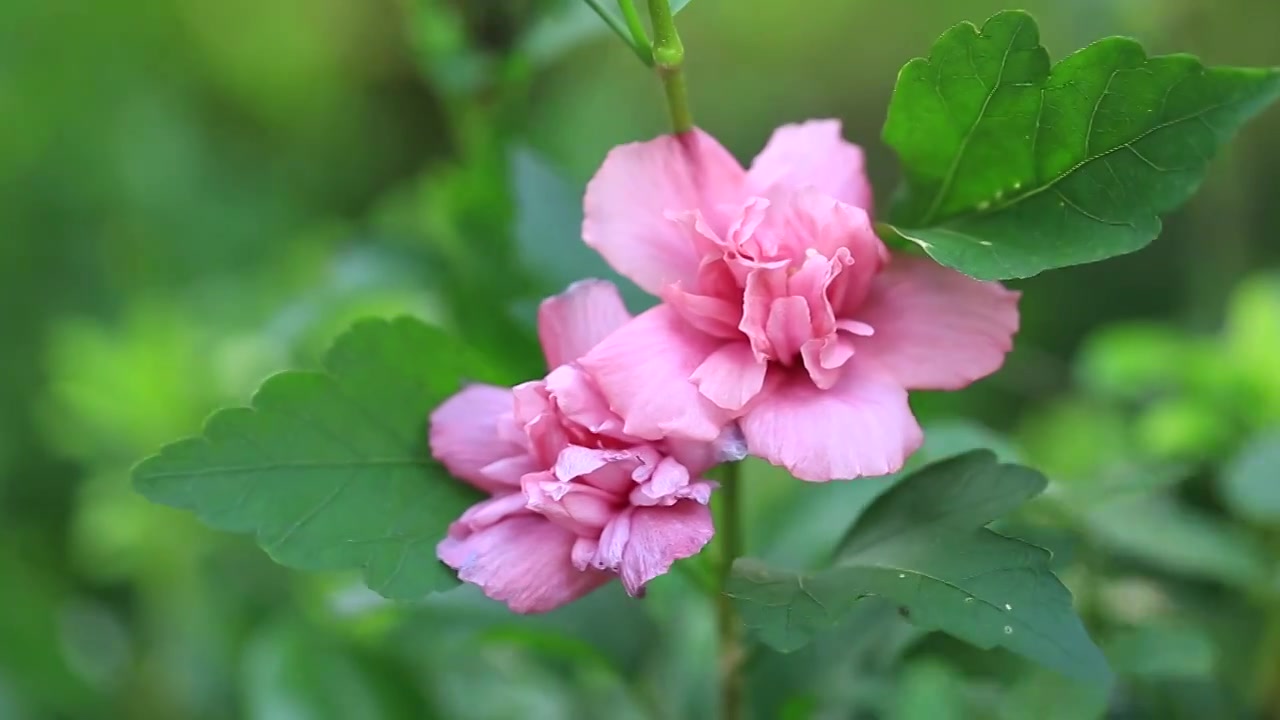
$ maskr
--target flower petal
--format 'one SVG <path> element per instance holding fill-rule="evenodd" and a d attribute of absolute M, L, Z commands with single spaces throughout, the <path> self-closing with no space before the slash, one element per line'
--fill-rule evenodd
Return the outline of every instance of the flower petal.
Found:
<path fill-rule="evenodd" d="M 865 303 L 855 315 L 874 329 L 872 336 L 856 340 L 856 353 L 872 357 L 908 389 L 956 390 L 996 371 L 1002 365 L 1019 325 L 1017 304 L 1020 294 L 994 282 L 981 282 L 923 258 L 897 257 L 876 279 Z"/>
<path fill-rule="evenodd" d="M 702 395 L 689 379 L 695 370 L 723 342 L 699 332 L 684 322 L 667 306 L 661 305 L 642 314 L 603 341 L 579 362 L 591 375 L 613 410 L 624 419 L 624 432 L 635 437 L 656 440 L 672 435 L 707 441 L 715 440 L 729 420 L 729 414 Z"/>
<path fill-rule="evenodd" d="M 666 287 L 661 294 L 662 300 L 672 307 L 690 324 L 703 333 L 728 339 L 739 336 L 738 326 L 742 315 L 741 305 L 736 306 L 723 298 L 706 295 L 700 295 L 687 292 L 678 283 Z"/>
<path fill-rule="evenodd" d="M 667 214 L 700 209 L 715 227 L 718 221 L 720 205 L 741 200 L 745 174 L 735 159 L 712 137 L 697 129 L 679 136 L 665 135 L 647 142 L 633 143 L 614 148 L 588 185 L 584 202 L 583 239 L 587 245 L 597 250 L 613 268 L 655 296 L 667 284 L 682 280 L 692 289 L 700 261 L 686 227 L 668 218 Z"/>
<path fill-rule="evenodd" d="M 594 434 L 604 435 L 618 439 L 627 439 L 622 432 L 622 421 L 611 409 L 589 375 L 577 365 L 562 365 L 549 373 L 545 378 L 544 385 L 556 407 L 566 419 L 583 427 Z"/>
<path fill-rule="evenodd" d="M 512 416 L 514 401 L 511 389 L 473 383 L 448 399 L 431 414 L 429 436 L 432 453 L 453 475 L 491 493 L 518 487 L 521 475 L 536 469 L 527 449 L 512 441 L 513 434 L 501 427 L 504 423 L 513 424 Z"/>
<path fill-rule="evenodd" d="M 802 346 L 801 351 L 804 366 L 815 385 L 821 389 L 828 389 L 837 383 L 842 375 L 842 367 L 855 353 L 854 343 L 847 338 L 834 334 L 825 338 L 809 340 Z"/>
<path fill-rule="evenodd" d="M 765 332 L 773 348 L 774 358 L 789 366 L 805 342 L 811 339 L 813 334 L 812 323 L 808 305 L 805 298 L 797 296 L 787 296 L 773 300 L 765 326 Z"/>
<path fill-rule="evenodd" d="M 901 469 L 906 457 L 922 443 L 922 434 L 907 402 L 907 393 L 887 372 L 855 355 L 845 366 L 840 380 L 827 391 L 817 388 L 805 373 L 793 372 L 781 383 L 760 396 L 747 414 L 739 421 L 751 452 L 787 469 L 797 478 L 810 481 L 823 481 L 889 474 Z"/>
<path fill-rule="evenodd" d="M 616 287 L 612 283 L 602 280 L 588 279 L 573 283 L 561 294 L 548 298 L 541 303 L 538 314 L 538 335 L 550 370 L 573 361 L 585 354 L 605 337 L 631 319 Z"/>
<path fill-rule="evenodd" d="M 690 500 L 684 500 L 669 506 L 642 507 L 634 509 L 630 522 L 630 528 L 619 571 L 625 589 L 633 596 L 641 595 L 646 584 L 654 578 L 667 572 L 674 561 L 696 555 L 715 534 L 710 510 L 706 505 Z"/>
<path fill-rule="evenodd" d="M 677 494 L 689 486 L 691 478 L 688 469 L 673 457 L 664 457 L 656 466 L 650 478 L 633 489 L 629 495 L 632 505 L 647 506 L 662 504 L 671 504 Z"/>
<path fill-rule="evenodd" d="M 725 462 L 736 462 L 746 457 L 747 453 L 745 440 L 737 423 L 729 423 L 722 431 L 718 438 L 712 442 L 698 441 L 675 437 L 667 438 L 663 444 L 668 454 L 677 460 L 689 470 L 691 474 L 698 475 L 718 464 Z"/>
<path fill-rule="evenodd" d="M 829 261 L 829 276 L 826 281 L 830 303 L 838 315 L 851 304 L 860 304 L 869 290 L 871 278 L 881 270 L 888 257 L 886 248 L 875 232 L 866 210 L 834 200 L 811 189 L 796 191 L 786 199 L 775 204 L 776 211 L 770 214 L 765 225 L 767 231 L 784 237 L 797 257 L 815 252 Z"/>
<path fill-rule="evenodd" d="M 519 384 L 512 389 L 515 407 L 513 415 L 525 433 L 529 456 L 538 470 L 543 470 L 553 463 L 559 454 L 570 442 L 565 426 L 556 413 L 545 381 L 537 380 Z"/>
<path fill-rule="evenodd" d="M 616 514 L 614 496 L 587 483 L 561 482 L 550 472 L 528 474 L 523 478 L 522 487 L 528 508 L 581 537 L 597 537 L 600 532 Z"/>
<path fill-rule="evenodd" d="M 861 148 L 844 140 L 841 135 L 841 123 L 837 120 L 813 120 L 800 124 L 785 125 L 776 129 L 763 150 L 754 160 L 748 173 L 749 193 L 771 197 L 775 188 L 784 187 L 800 188 L 810 186 L 842 202 L 870 211 L 872 207 L 872 190 L 864 168 L 864 156 Z"/>
<path fill-rule="evenodd" d="M 592 570 L 580 571 L 573 566 L 574 534 L 537 515 L 525 514 L 511 517 L 464 538 L 447 538 L 437 545 L 438 558 L 458 571 L 461 580 L 478 585 L 488 597 L 504 602 L 516 613 L 539 613 L 551 610 L 581 597 L 608 581 L 610 574 Z"/>
<path fill-rule="evenodd" d="M 749 342 L 739 341 L 728 343 L 715 351 L 695 369 L 690 378 L 697 386 L 701 394 L 723 409 L 733 412 L 739 411 L 761 391 L 769 363 L 758 361 Z"/>

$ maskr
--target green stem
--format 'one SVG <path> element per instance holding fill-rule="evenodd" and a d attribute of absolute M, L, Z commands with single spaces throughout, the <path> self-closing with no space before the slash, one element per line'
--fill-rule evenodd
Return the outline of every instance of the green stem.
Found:
<path fill-rule="evenodd" d="M 600 0 L 583 0 L 587 5 L 626 43 L 646 66 L 652 66 L 653 61 L 647 37 L 643 34 L 643 27 L 640 28 L 640 35 L 636 37 L 634 26 L 630 29 L 616 18 L 617 17 L 603 6 Z M 625 15 L 628 10 L 620 4 Z M 632 15 L 636 14 L 632 9 Z"/>
<path fill-rule="evenodd" d="M 743 686 L 742 669 L 744 654 L 742 639 L 742 624 L 733 601 L 727 592 L 734 560 L 742 554 L 741 503 L 739 491 L 739 462 L 723 466 L 720 491 L 721 511 L 717 531 L 720 547 L 717 602 L 720 663 L 721 720 L 740 720 L 743 716 Z"/>
<path fill-rule="evenodd" d="M 653 63 L 652 47 L 639 14 L 632 0 L 617 0 L 634 45 L 643 62 L 650 67 Z"/>
<path fill-rule="evenodd" d="M 694 126 L 687 98 L 687 89 L 683 71 L 684 50 L 676 28 L 668 0 L 649 0 L 649 7 L 654 36 L 652 52 L 654 64 L 663 83 L 671 118 L 673 131 L 678 134 L 692 130 Z"/>

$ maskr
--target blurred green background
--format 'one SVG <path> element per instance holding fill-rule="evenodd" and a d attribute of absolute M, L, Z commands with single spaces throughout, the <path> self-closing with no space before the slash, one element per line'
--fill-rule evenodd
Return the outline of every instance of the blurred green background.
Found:
<path fill-rule="evenodd" d="M 464 587 L 411 606 L 387 606 L 350 577 L 299 575 L 274 566 L 248 539 L 211 533 L 186 514 L 149 505 L 130 490 L 129 466 L 164 443 L 195 432 L 212 408 L 244 402 L 260 380 L 280 368 L 315 365 L 326 344 L 356 317 L 408 312 L 452 328 L 502 362 L 514 380 L 541 373 L 530 321 L 538 298 L 604 266 L 577 241 L 582 186 L 610 146 L 663 132 L 666 115 L 655 79 L 579 3 L 544 0 L 130 0 L 78 3 L 6 0 L 0 13 L 0 664 L 0 718 L 276 719 L 710 717 L 715 700 L 711 613 L 677 574 L 658 580 L 643 603 L 612 588 L 548 617 L 518 619 Z M 756 718 L 1256 718 L 1280 716 L 1280 420 L 1280 209 L 1280 111 L 1269 111 L 1217 160 L 1199 197 L 1167 219 L 1165 235 L 1143 252 L 1022 282 L 1024 328 L 1004 371 L 965 392 L 914 398 L 935 446 L 996 444 L 1051 476 L 1052 489 L 1009 528 L 1049 547 L 1121 680 L 1110 694 L 1072 685 L 1011 656 L 920 633 L 870 601 L 833 636 L 791 657 L 760 650 L 748 662 Z M 820 115 L 843 118 L 847 137 L 863 145 L 882 202 L 897 182 L 895 161 L 877 137 L 898 68 L 958 20 L 980 21 L 1004 6 L 995 1 L 695 0 L 680 16 L 696 119 L 747 161 L 777 124 Z M 1280 65 L 1280 3 L 1251 0 L 1036 0 L 1028 3 L 1055 58 L 1105 35 L 1132 34 L 1152 52 L 1190 51 L 1212 64 Z M 754 553 L 804 564 L 819 557 L 886 480 L 808 487 L 753 465 L 748 529 Z"/>

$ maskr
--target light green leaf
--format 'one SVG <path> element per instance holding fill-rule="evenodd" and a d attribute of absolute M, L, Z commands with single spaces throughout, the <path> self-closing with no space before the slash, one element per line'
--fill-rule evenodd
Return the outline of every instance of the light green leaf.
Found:
<path fill-rule="evenodd" d="M 918 244 L 938 262 L 982 279 L 1027 277 L 1048 269 L 1100 260 L 1140 249 L 1160 233 L 1160 215 L 1174 209 L 1194 193 L 1213 154 L 1250 118 L 1280 95 L 1280 69 L 1207 68 L 1188 54 L 1147 57 L 1139 43 L 1127 38 L 1107 38 L 1078 51 L 1051 68 L 1033 19 L 1022 11 L 1006 11 L 993 16 L 980 31 L 967 22 L 950 29 L 935 44 L 928 59 L 912 59 L 900 73 L 882 136 L 900 155 L 906 179 L 886 229 Z"/>
<path fill-rule="evenodd" d="M 1280 429 L 1254 438 L 1233 460 L 1221 477 L 1223 497 L 1227 504 L 1237 516 L 1261 523 L 1275 523 L 1280 521 Z"/>
<path fill-rule="evenodd" d="M 448 477 L 431 458 L 427 442 L 427 417 L 434 406 L 457 389 L 461 378 L 479 375 L 483 365 L 445 334 L 410 318 L 362 321 L 337 340 L 325 359 L 326 372 L 284 372 L 265 381 L 249 408 L 222 409 L 208 420 L 202 436 L 178 441 L 134 468 L 135 487 L 154 502 L 194 511 L 206 523 L 221 530 L 255 533 L 258 543 L 279 563 L 308 571 L 362 568 L 369 587 L 390 598 L 415 598 L 456 584 L 452 574 L 436 560 L 435 547 L 450 522 L 478 497 L 475 491 Z"/>
<path fill-rule="evenodd" d="M 1049 570 L 1049 552 L 1025 542 L 993 533 L 984 527 L 1045 489 L 1045 478 L 1029 468 L 999 463 L 990 451 L 975 451 L 927 466 L 898 483 L 874 501 L 842 541 L 832 568 L 813 573 L 778 570 L 750 558 L 737 560 L 728 591 L 738 602 L 744 619 L 766 643 L 784 652 L 797 649 L 840 619 L 862 597 L 876 595 L 897 604 L 910 621 L 926 629 L 939 629 L 982 648 L 1001 646 L 1070 676 L 1093 680 L 1109 679 L 1106 662 L 1071 609 L 1071 594 Z"/>

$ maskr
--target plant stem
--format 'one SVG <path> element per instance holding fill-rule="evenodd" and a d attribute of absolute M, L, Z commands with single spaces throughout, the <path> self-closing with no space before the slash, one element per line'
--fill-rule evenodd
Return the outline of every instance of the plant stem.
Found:
<path fill-rule="evenodd" d="M 642 61 L 649 66 L 653 65 L 652 47 L 641 19 L 633 0 L 617 0 L 620 9 L 634 44 L 633 46 L 641 56 Z"/>
<path fill-rule="evenodd" d="M 674 133 L 679 134 L 692 130 L 694 126 L 687 98 L 687 89 L 683 71 L 684 49 L 676 29 L 668 0 L 648 0 L 654 38 L 652 53 L 654 64 L 663 83 Z"/>
<path fill-rule="evenodd" d="M 583 0 L 601 19 L 611 29 L 626 43 L 646 66 L 651 66 L 653 62 L 647 38 L 644 34 L 643 27 L 640 27 L 640 35 L 636 35 L 634 26 L 630 28 L 619 22 L 615 15 L 605 9 L 600 0 Z M 625 16 L 627 10 L 620 0 L 620 5 Z M 628 23 L 632 22 L 631 17 L 627 17 Z M 633 7 L 630 15 L 635 15 Z M 630 5 L 630 0 L 626 2 Z"/>
<path fill-rule="evenodd" d="M 721 546 L 717 601 L 720 663 L 721 720 L 740 720 L 743 716 L 743 685 L 741 672 L 744 651 L 742 643 L 742 625 L 732 598 L 728 595 L 727 590 L 734 560 L 742 554 L 741 507 L 739 491 L 739 463 L 731 463 L 724 466 L 721 478 L 720 498 L 722 502 L 718 531 Z"/>

